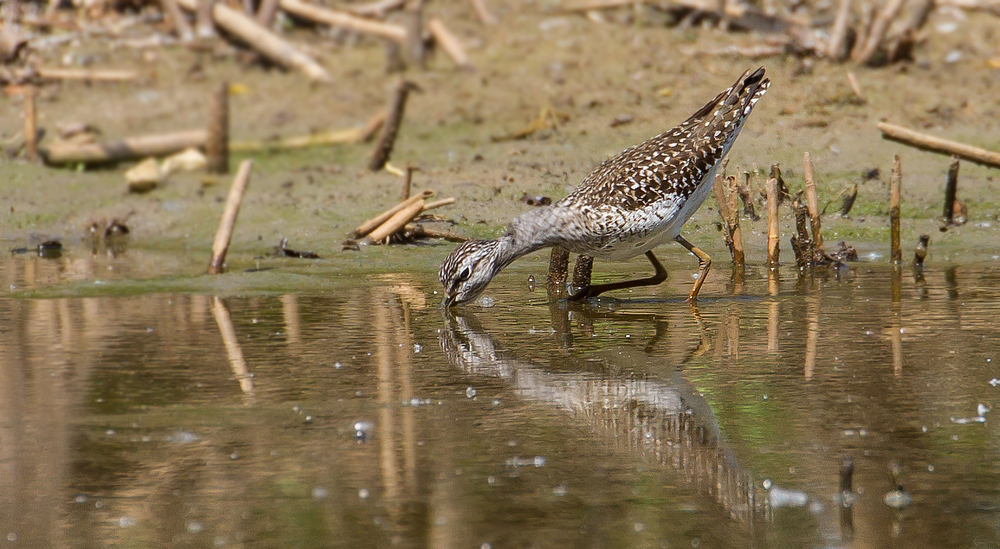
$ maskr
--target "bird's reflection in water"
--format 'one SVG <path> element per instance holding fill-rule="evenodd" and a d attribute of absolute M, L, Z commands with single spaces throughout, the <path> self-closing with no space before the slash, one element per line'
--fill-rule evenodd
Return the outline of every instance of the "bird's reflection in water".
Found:
<path fill-rule="evenodd" d="M 751 528 L 771 516 L 766 497 L 757 491 L 752 477 L 740 464 L 725 442 L 713 413 L 705 399 L 676 371 L 669 377 L 643 375 L 644 366 L 656 359 L 641 347 L 620 347 L 589 356 L 561 356 L 559 362 L 563 367 L 557 372 L 519 358 L 516 352 L 508 350 L 471 313 L 447 311 L 446 328 L 439 334 L 440 345 L 449 362 L 470 375 L 504 379 L 522 398 L 560 408 L 577 420 L 588 424 L 598 436 L 606 437 L 619 450 L 674 470 L 702 493 L 712 498 L 739 522 Z M 568 326 L 565 309 L 560 314 L 553 310 L 557 336 L 567 340 Z M 652 338 L 654 344 L 665 328 L 665 323 L 651 318 L 651 322 L 663 324 Z M 578 362 L 578 368 L 564 368 Z"/>

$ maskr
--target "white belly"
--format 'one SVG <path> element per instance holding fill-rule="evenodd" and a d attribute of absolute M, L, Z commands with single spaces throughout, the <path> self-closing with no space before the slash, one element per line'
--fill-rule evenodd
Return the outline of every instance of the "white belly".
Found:
<path fill-rule="evenodd" d="M 642 254 L 657 247 L 672 241 L 678 236 L 682 227 L 706 200 L 711 191 L 718 165 L 717 164 L 686 200 L 662 200 L 646 208 L 630 212 L 615 214 L 609 211 L 606 215 L 626 230 L 611 231 L 603 246 L 584 249 L 570 249 L 575 252 L 613 260 L 625 260 Z"/>

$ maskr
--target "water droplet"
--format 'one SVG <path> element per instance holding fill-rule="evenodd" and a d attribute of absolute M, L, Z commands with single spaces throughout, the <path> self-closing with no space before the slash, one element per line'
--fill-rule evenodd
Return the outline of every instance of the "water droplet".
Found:
<path fill-rule="evenodd" d="M 930 464 L 928 464 L 927 468 L 928 472 L 934 472 L 935 468 L 934 465 Z"/>
<path fill-rule="evenodd" d="M 501 401 L 502 400 L 494 398 L 492 402 L 493 407 L 498 407 L 501 405 Z"/>
<path fill-rule="evenodd" d="M 188 532 L 194 534 L 198 534 L 204 530 L 204 526 L 201 522 L 197 521 L 189 521 L 186 525 Z"/>
<path fill-rule="evenodd" d="M 418 343 L 413 344 L 413 349 L 415 354 L 419 354 L 422 350 L 422 345 Z"/>
<path fill-rule="evenodd" d="M 641 532 L 645 530 L 645 526 L 642 522 L 637 522 L 633 524 L 633 528 L 636 533 Z"/>
<path fill-rule="evenodd" d="M 136 525 L 136 519 L 132 517 L 127 516 L 119 517 L 118 522 L 119 527 L 124 528 Z"/>
<path fill-rule="evenodd" d="M 554 496 L 559 497 L 563 497 L 567 495 L 568 491 L 568 487 L 565 485 L 560 485 L 553 488 L 552 492 Z"/>
<path fill-rule="evenodd" d="M 296 413 L 301 413 L 301 409 L 300 406 L 296 405 L 297 406 L 293 406 L 292 410 Z"/>
<path fill-rule="evenodd" d="M 313 421 L 313 416 L 311 415 L 306 415 L 304 419 L 305 423 L 312 423 Z"/>
<path fill-rule="evenodd" d="M 476 389 L 470 386 L 469 388 L 468 386 L 465 393 L 467 398 L 471 399 L 475 397 L 477 393 Z"/>
<path fill-rule="evenodd" d="M 311 494 L 314 499 L 322 499 L 328 497 L 328 489 L 321 487 L 316 487 L 312 489 Z"/>
<path fill-rule="evenodd" d="M 545 458 L 542 456 L 535 456 L 533 460 L 533 465 L 537 468 L 545 466 L 546 462 Z"/>
<path fill-rule="evenodd" d="M 227 538 L 223 536 L 215 536 L 213 539 L 213 544 L 217 547 L 221 547 L 226 545 L 229 543 Z"/>
<path fill-rule="evenodd" d="M 492 476 L 488 476 L 487 479 L 488 484 L 492 485 L 496 484 L 496 477 L 491 475 Z"/>
<path fill-rule="evenodd" d="M 113 429 L 109 429 L 106 431 L 106 435 L 108 436 L 112 436 L 115 434 L 115 430 Z"/>
<path fill-rule="evenodd" d="M 86 503 L 88 499 L 87 495 L 82 494 L 75 496 L 75 503 L 79 504 Z"/>
<path fill-rule="evenodd" d="M 341 369 L 342 367 L 342 366 L 341 362 L 337 361 L 334 366 L 336 370 L 337 369 Z"/>
<path fill-rule="evenodd" d="M 359 498 L 363 499 L 367 499 L 369 497 L 370 493 L 368 489 L 366 488 L 360 488 L 358 492 L 358 494 Z"/>
<path fill-rule="evenodd" d="M 769 479 L 764 479 L 762 483 L 762 487 L 766 490 L 769 490 L 772 486 L 773 482 Z"/>
<path fill-rule="evenodd" d="M 7 541 L 12 542 L 16 542 L 18 538 L 18 536 L 16 532 L 9 532 L 6 537 Z"/>
<path fill-rule="evenodd" d="M 483 542 L 480 547 L 480 549 L 492 549 L 492 548 L 491 544 L 487 542 Z"/>
<path fill-rule="evenodd" d="M 231 460 L 237 460 L 239 459 L 239 455 L 238 452 L 234 451 L 229 456 Z"/>

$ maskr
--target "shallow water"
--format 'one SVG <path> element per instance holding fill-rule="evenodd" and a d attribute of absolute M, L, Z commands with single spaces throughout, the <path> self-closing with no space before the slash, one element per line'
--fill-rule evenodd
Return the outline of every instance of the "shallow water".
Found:
<path fill-rule="evenodd" d="M 0 546 L 441 547 L 985 547 L 1000 545 L 1000 431 L 990 409 L 998 402 L 1000 271 L 992 265 L 930 267 L 921 275 L 872 262 L 801 279 L 788 267 L 769 280 L 767 269 L 752 267 L 738 284 L 722 268 L 712 272 L 696 309 L 684 303 L 692 258 L 667 258 L 668 284 L 578 306 L 548 302 L 542 289 L 528 292 L 527 276 L 544 279 L 544 263 L 527 261 L 500 275 L 488 292 L 496 304 L 443 313 L 433 271 L 344 277 L 327 264 L 280 263 L 273 271 L 134 283 L 129 259 L 46 259 L 18 255 L 4 267 L 0 320 Z M 839 470 L 845 454 L 854 460 L 852 506 L 838 504 Z M 909 506 L 890 508 L 884 497 L 897 488 L 889 463 L 898 463 Z M 296 290 L 275 291 L 283 280 Z"/>

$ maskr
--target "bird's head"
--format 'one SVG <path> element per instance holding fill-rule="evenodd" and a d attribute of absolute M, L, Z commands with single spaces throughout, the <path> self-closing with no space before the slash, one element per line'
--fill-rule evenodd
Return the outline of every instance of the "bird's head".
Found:
<path fill-rule="evenodd" d="M 498 264 L 498 256 L 499 242 L 495 240 L 470 240 L 465 242 L 449 255 L 442 265 L 439 274 L 439 279 L 444 287 L 446 296 L 444 303 L 445 307 L 469 302 L 478 297 L 485 289 L 502 266 Z"/>

